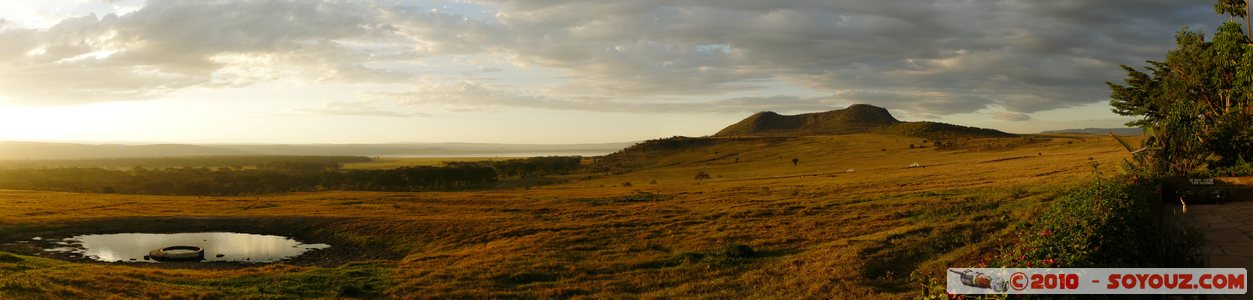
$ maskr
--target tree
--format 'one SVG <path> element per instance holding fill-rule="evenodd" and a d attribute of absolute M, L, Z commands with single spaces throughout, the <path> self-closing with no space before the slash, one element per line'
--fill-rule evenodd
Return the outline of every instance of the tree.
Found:
<path fill-rule="evenodd" d="M 793 158 L 791 161 L 795 167 L 798 164 L 799 160 L 798 158 Z"/>
<path fill-rule="evenodd" d="M 706 180 L 711 178 L 709 174 L 703 171 L 701 171 L 696 174 L 694 178 L 695 180 L 700 181 Z"/>
<path fill-rule="evenodd" d="M 1204 33 L 1182 30 L 1176 36 L 1176 48 L 1169 51 L 1164 62 L 1150 61 L 1144 72 L 1122 65 L 1127 74 L 1123 85 L 1107 83 L 1111 90 L 1111 105 L 1116 114 L 1140 117 L 1126 125 L 1145 128 L 1146 137 L 1143 147 L 1135 153 L 1137 161 L 1156 172 L 1171 174 L 1185 174 L 1194 170 L 1220 168 L 1234 165 L 1240 157 L 1253 157 L 1253 101 L 1249 100 L 1253 92 L 1253 46 L 1238 23 L 1228 22 L 1221 25 L 1211 41 L 1206 41 Z M 1218 4 L 1242 5 L 1245 1 L 1223 1 Z"/>
<path fill-rule="evenodd" d="M 1245 21 L 1245 28 L 1253 27 L 1248 16 L 1253 13 L 1250 10 L 1251 8 L 1245 0 L 1219 0 L 1215 5 L 1215 12 L 1221 15 L 1226 14 L 1229 18 L 1229 22 L 1234 22 L 1234 18 L 1243 18 Z M 1245 34 L 1251 39 L 1253 39 L 1253 32 L 1249 32 Z"/>

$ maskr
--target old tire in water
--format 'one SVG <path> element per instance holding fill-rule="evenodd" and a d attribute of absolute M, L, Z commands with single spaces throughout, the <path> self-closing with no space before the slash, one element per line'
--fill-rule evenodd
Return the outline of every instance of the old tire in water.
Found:
<path fill-rule="evenodd" d="M 153 250 L 149 252 L 149 257 L 154 260 L 159 261 L 200 261 L 204 259 L 204 252 L 203 248 L 194 246 L 172 246 Z"/>

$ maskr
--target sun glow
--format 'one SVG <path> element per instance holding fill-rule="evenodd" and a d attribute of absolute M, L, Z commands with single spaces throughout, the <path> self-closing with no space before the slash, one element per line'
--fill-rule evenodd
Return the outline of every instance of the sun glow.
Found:
<path fill-rule="evenodd" d="M 143 125 L 133 116 L 152 113 L 132 103 L 115 102 L 98 104 L 58 107 L 35 107 L 6 105 L 0 104 L 0 140 L 21 140 L 44 141 L 71 140 L 91 140 L 91 137 L 120 128 L 130 128 Z"/>

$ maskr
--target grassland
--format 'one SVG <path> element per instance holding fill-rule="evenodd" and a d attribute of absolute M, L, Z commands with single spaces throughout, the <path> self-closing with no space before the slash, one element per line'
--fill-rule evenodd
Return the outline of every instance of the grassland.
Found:
<path fill-rule="evenodd" d="M 1092 162 L 1098 163 L 1100 172 L 1115 172 L 1126 152 L 1109 138 L 1074 135 L 994 146 L 937 151 L 918 138 L 869 134 L 781 139 L 745 139 L 642 155 L 627 169 L 612 173 L 571 175 L 566 183 L 520 189 L 426 193 L 330 192 L 248 197 L 185 197 L 82 194 L 0 190 L 0 236 L 22 240 L 29 232 L 84 222 L 140 222 L 146 217 L 334 220 L 313 222 L 305 230 L 335 237 L 338 242 L 396 253 L 397 259 L 366 260 L 336 265 L 268 265 L 193 269 L 60 261 L 22 254 L 0 254 L 0 298 L 214 297 L 267 297 L 530 298 L 568 297 L 857 298 L 904 298 L 914 294 L 909 274 L 937 275 L 950 265 L 973 265 L 993 255 L 1019 221 L 1032 218 L 1064 189 L 1093 176 Z M 693 179 L 698 171 L 710 174 L 708 181 Z"/>

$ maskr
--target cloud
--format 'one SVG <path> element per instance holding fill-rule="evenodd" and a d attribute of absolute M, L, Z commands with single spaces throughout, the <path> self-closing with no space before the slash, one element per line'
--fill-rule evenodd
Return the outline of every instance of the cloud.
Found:
<path fill-rule="evenodd" d="M 1030 115 L 1019 113 L 1005 112 L 1003 113 L 999 113 L 993 116 L 995 119 L 1007 121 L 1027 121 L 1031 119 Z"/>
<path fill-rule="evenodd" d="M 1141 65 L 1143 60 L 1158 59 L 1173 45 L 1172 35 L 1181 27 L 1208 28 L 1224 19 L 1213 14 L 1210 3 L 1168 0 L 1054 1 L 1011 1 L 977 2 L 949 0 L 855 1 L 800 0 L 784 1 L 725 0 L 631 1 L 607 0 L 486 0 L 459 2 L 241 0 L 233 1 L 152 0 L 136 11 L 121 15 L 87 16 L 65 20 L 46 30 L 0 25 L 0 96 L 28 104 L 65 104 L 157 98 L 190 87 L 229 88 L 276 80 L 408 85 L 429 72 L 428 59 L 480 55 L 506 59 L 524 72 L 530 69 L 556 70 L 560 82 L 528 85 L 446 79 L 441 82 L 414 84 L 415 92 L 397 96 L 405 101 L 464 107 L 513 107 L 632 112 L 822 109 L 855 102 L 879 105 L 921 116 L 939 116 L 973 112 L 995 106 L 1020 114 L 1105 101 L 1108 92 L 1101 82 L 1121 79 L 1119 64 Z M 799 97 L 774 89 L 781 84 L 799 86 L 831 97 Z M 483 67 L 478 74 L 500 75 L 511 71 Z M 781 96 L 743 98 L 746 94 Z"/>
<path fill-rule="evenodd" d="M 374 93 L 363 96 L 370 99 L 390 99 L 406 105 L 442 105 L 458 109 L 488 109 L 504 107 L 512 107 L 609 112 L 662 113 L 731 113 L 754 112 L 769 110 L 788 112 L 799 111 L 829 110 L 843 107 L 835 99 L 828 97 L 805 97 L 783 96 L 761 97 L 744 97 L 705 101 L 677 101 L 627 102 L 604 97 L 590 97 L 566 98 L 553 96 L 535 95 L 485 83 L 472 81 L 463 81 L 454 83 L 429 82 L 416 85 L 410 91 L 398 93 Z"/>
<path fill-rule="evenodd" d="M 769 1 L 702 0 L 659 2 L 589 1 L 501 1 L 500 21 L 513 39 L 502 49 L 527 62 L 569 70 L 578 75 L 567 90 L 582 90 L 633 98 L 760 89 L 761 80 L 780 79 L 822 91 L 861 90 L 878 95 L 914 95 L 922 98 L 893 98 L 867 102 L 919 113 L 947 114 L 972 112 L 994 104 L 1020 113 L 1086 104 L 1107 99 L 1102 82 L 1120 77 L 1119 64 L 1134 64 L 1163 55 L 1171 45 L 1173 32 L 1185 25 L 1212 23 L 1217 19 L 1206 4 L 1175 1 L 1006 1 L 994 2 L 944 1 Z"/>
<path fill-rule="evenodd" d="M 369 101 L 333 101 L 329 102 L 324 102 L 320 107 L 312 108 L 305 108 L 293 110 L 294 115 L 315 115 L 338 116 L 363 116 L 386 117 L 429 117 L 429 114 L 419 113 L 403 112 L 378 108 L 377 103 Z"/>
<path fill-rule="evenodd" d="M 106 101 L 149 99 L 194 86 L 231 87 L 278 79 L 299 79 L 311 81 L 350 81 L 385 82 L 411 79 L 412 75 L 368 66 L 381 60 L 368 49 L 354 48 L 353 43 L 381 47 L 404 40 L 388 38 L 389 27 L 376 21 L 377 13 L 368 6 L 334 1 L 205 1 L 153 0 L 139 10 L 123 15 L 90 15 L 64 20 L 48 29 L 4 27 L 0 35 L 0 76 L 0 91 L 12 101 L 33 104 L 70 104 Z"/>
<path fill-rule="evenodd" d="M 833 97 L 852 103 L 868 103 L 911 112 L 923 112 L 933 114 L 949 114 L 976 111 L 987 107 L 996 101 L 982 96 L 963 94 L 952 94 L 945 92 L 925 92 L 911 91 L 893 92 L 878 90 L 842 90 L 836 92 Z"/>

